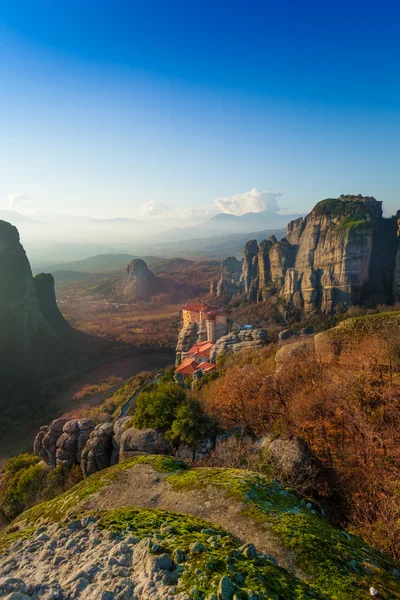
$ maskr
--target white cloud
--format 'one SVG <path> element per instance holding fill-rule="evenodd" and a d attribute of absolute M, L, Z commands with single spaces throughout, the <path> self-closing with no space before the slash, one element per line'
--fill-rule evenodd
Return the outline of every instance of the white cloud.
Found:
<path fill-rule="evenodd" d="M 283 192 L 277 192 L 261 191 L 256 188 L 254 188 L 249 191 L 242 194 L 237 194 L 230 197 L 220 198 L 215 199 L 214 204 L 220 212 L 239 216 L 249 212 L 261 212 L 266 210 L 273 213 L 279 211 L 278 199 L 283 196 Z"/>
<path fill-rule="evenodd" d="M 169 215 L 171 211 L 171 207 L 167 204 L 161 201 L 151 200 L 140 206 L 137 215 L 140 217 L 147 218 L 165 216 Z"/>
<path fill-rule="evenodd" d="M 10 210 L 14 210 L 23 213 L 32 213 L 36 208 L 33 202 L 29 199 L 29 195 L 24 192 L 18 192 L 16 193 L 12 193 L 8 194 L 9 208 Z"/>

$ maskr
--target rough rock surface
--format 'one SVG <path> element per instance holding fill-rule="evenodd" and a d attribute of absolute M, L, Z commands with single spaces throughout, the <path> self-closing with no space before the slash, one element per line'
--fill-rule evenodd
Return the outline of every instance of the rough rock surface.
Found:
<path fill-rule="evenodd" d="M 41 427 L 34 441 L 34 453 L 44 460 L 48 465 L 53 467 L 63 464 L 70 467 L 81 462 L 81 454 L 87 443 L 91 433 L 95 427 L 95 423 L 90 419 L 77 419 L 69 420 L 65 418 L 61 418 L 53 421 L 50 425 Z"/>
<path fill-rule="evenodd" d="M 176 349 L 176 364 L 179 365 L 185 357 L 187 353 L 194 344 L 198 341 L 205 341 L 202 339 L 198 339 L 200 331 L 197 323 L 191 323 L 181 328 L 178 335 L 178 339 Z"/>
<path fill-rule="evenodd" d="M 162 432 L 152 429 L 144 429 L 140 430 L 132 427 L 123 432 L 120 443 L 120 454 L 119 458 L 120 462 L 136 454 L 141 454 L 145 453 L 154 454 L 167 454 L 170 450 L 170 446 Z"/>
<path fill-rule="evenodd" d="M 235 352 L 239 352 L 243 350 L 258 349 L 262 347 L 266 343 L 267 337 L 267 330 L 257 328 L 250 330 L 241 330 L 238 332 L 232 332 L 220 338 L 213 347 L 210 356 L 210 360 L 213 364 L 222 353 L 229 351 Z"/>
<path fill-rule="evenodd" d="M 133 301 L 142 300 L 147 301 L 159 291 L 159 285 L 156 277 L 148 267 L 146 263 L 141 259 L 135 259 L 130 262 L 127 268 L 128 281 L 125 286 L 123 291 L 123 295 L 132 302 Z"/>
<path fill-rule="evenodd" d="M 84 480 L 57 498 L 29 510 L 16 519 L 7 532 L 0 532 L 0 599 L 16 591 L 36 600 L 81 598 L 85 600 L 170 600 L 209 599 L 225 600 L 237 598 L 311 598 L 364 600 L 372 586 L 385 598 L 400 598 L 399 570 L 397 563 L 373 548 L 360 538 L 337 529 L 324 519 L 321 509 L 314 503 L 265 476 L 247 471 L 213 468 L 188 469 L 182 462 L 163 456 L 138 456 Z M 276 452 L 288 451 L 281 447 Z"/>
<path fill-rule="evenodd" d="M 280 372 L 284 371 L 287 367 L 288 362 L 295 358 L 299 360 L 303 360 L 306 353 L 314 350 L 313 341 L 300 341 L 292 343 L 283 346 L 279 348 L 275 356 L 276 368 L 276 375 L 278 376 Z"/>
<path fill-rule="evenodd" d="M 179 600 L 189 600 L 188 594 L 174 594 L 179 571 L 168 554 L 157 555 L 151 550 L 158 540 L 150 536 L 140 540 L 127 530 L 119 534 L 99 529 L 95 518 L 89 516 L 79 521 L 72 522 L 66 527 L 56 524 L 40 528 L 34 537 L 24 544 L 23 540 L 12 545 L 0 567 L 0 598 L 57 599 L 62 600 L 79 598 L 86 600 L 167 600 L 173 597 Z"/>
<path fill-rule="evenodd" d="M 278 466 L 284 475 L 294 477 L 298 474 L 301 475 L 311 467 L 316 467 L 320 469 L 321 465 L 319 461 L 311 451 L 307 444 L 302 438 L 296 437 L 291 438 L 283 436 L 277 437 L 266 437 L 261 442 L 261 448 L 268 450 L 268 458 L 274 462 Z"/>
<path fill-rule="evenodd" d="M 61 336 L 71 329 L 70 327 L 62 315 L 58 307 L 56 299 L 54 278 L 51 274 L 41 273 L 34 277 L 33 281 L 35 286 L 41 312 L 48 323 L 55 332 Z"/>
<path fill-rule="evenodd" d="M 0 346 L 0 353 L 4 350 L 7 354 L 30 349 L 35 342 L 37 336 L 56 339 L 56 335 L 47 320 L 41 309 L 36 288 L 27 256 L 20 242 L 18 230 L 10 224 L 4 221 L 0 221 L 0 329 L 1 333 Z M 44 293 L 41 298 L 45 300 Z"/>
<path fill-rule="evenodd" d="M 371 197 L 346 195 L 336 199 L 329 199 L 319 202 L 307 216 L 291 222 L 287 228 L 286 238 L 278 241 L 272 236 L 258 245 L 253 239 L 244 246 L 242 273 L 238 290 L 243 292 L 251 301 L 267 300 L 270 296 L 278 296 L 287 305 L 291 305 L 308 313 L 319 310 L 327 313 L 360 303 L 388 303 L 399 296 L 400 282 L 400 248 L 397 235 L 397 218 L 382 218 L 382 203 Z"/>
<path fill-rule="evenodd" d="M 230 297 L 236 288 L 240 278 L 242 266 L 241 261 L 239 261 L 234 257 L 228 257 L 222 261 L 221 270 L 221 278 L 217 281 L 213 281 L 210 286 L 210 294 L 216 296 L 221 297 L 225 296 Z"/>
<path fill-rule="evenodd" d="M 82 472 L 85 477 L 98 471 L 106 468 L 113 464 L 113 445 L 114 423 L 108 422 L 96 426 L 91 432 L 86 444 L 81 453 L 80 464 Z"/>

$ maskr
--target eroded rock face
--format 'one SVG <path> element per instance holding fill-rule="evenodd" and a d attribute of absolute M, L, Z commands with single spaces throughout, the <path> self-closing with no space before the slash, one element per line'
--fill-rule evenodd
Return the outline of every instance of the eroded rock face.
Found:
<path fill-rule="evenodd" d="M 230 298 L 236 290 L 239 283 L 242 269 L 242 263 L 234 257 L 228 257 L 222 261 L 221 270 L 221 278 L 217 281 L 213 281 L 210 286 L 210 295 L 221 297 Z"/>
<path fill-rule="evenodd" d="M 47 464 L 53 467 L 60 465 L 71 467 L 76 464 L 80 465 L 82 452 L 88 441 L 91 433 L 95 427 L 94 422 L 90 419 L 77 419 L 69 420 L 65 418 L 55 419 L 49 426 L 42 427 L 36 437 L 34 443 L 34 453 L 44 460 Z"/>
<path fill-rule="evenodd" d="M 36 275 L 33 280 L 35 287 L 41 312 L 51 329 L 61 336 L 70 328 L 59 310 L 56 299 L 54 278 L 51 274 L 41 273 Z"/>
<path fill-rule="evenodd" d="M 55 467 L 56 465 L 56 461 L 57 441 L 62 434 L 64 425 L 69 421 L 65 418 L 61 418 L 53 421 L 50 425 L 41 427 L 41 428 L 34 441 L 34 453 L 50 466 Z"/>
<path fill-rule="evenodd" d="M 141 259 L 136 259 L 131 261 L 127 268 L 128 281 L 124 287 L 123 294 L 130 302 L 135 301 L 142 300 L 146 301 L 150 300 L 152 296 L 158 293 L 159 289 L 157 278 L 147 266 L 147 264 Z"/>
<path fill-rule="evenodd" d="M 257 328 L 250 330 L 241 330 L 238 332 L 232 332 L 218 339 L 211 351 L 210 356 L 210 362 L 215 363 L 221 354 L 228 351 L 239 352 L 243 350 L 258 349 L 262 347 L 267 342 L 267 330 Z"/>
<path fill-rule="evenodd" d="M 0 221 L 0 329 L 1 333 L 0 346 L 0 351 L 13 352 L 29 349 L 33 343 L 36 335 L 42 333 L 51 336 L 52 332 L 41 312 L 29 262 L 23 247 L 20 243 L 18 229 L 5 221 Z"/>
<path fill-rule="evenodd" d="M 203 323 L 198 324 L 194 323 L 191 323 L 181 328 L 178 335 L 178 339 L 176 349 L 176 364 L 179 365 L 182 361 L 192 346 L 198 341 L 204 341 L 206 338 L 205 324 Z M 201 340 L 199 336 L 200 331 L 199 329 L 199 325 L 202 325 Z"/>
<path fill-rule="evenodd" d="M 9 357 L 17 353 L 32 349 L 37 342 L 43 344 L 55 343 L 60 344 L 62 340 L 62 335 L 68 327 L 57 307 L 54 290 L 54 278 L 48 274 L 42 274 L 33 279 L 30 264 L 20 240 L 17 228 L 4 221 L 0 221 L 0 343 L 0 355 L 3 351 Z"/>
<path fill-rule="evenodd" d="M 86 444 L 81 453 L 80 464 L 82 472 L 85 477 L 108 467 L 112 464 L 113 448 L 114 423 L 108 422 L 96 426 L 91 432 Z"/>
<path fill-rule="evenodd" d="M 293 306 L 308 313 L 318 310 L 328 313 L 361 303 L 368 304 L 389 303 L 399 295 L 400 283 L 400 258 L 396 218 L 386 219 L 382 218 L 382 203 L 371 197 L 346 195 L 336 199 L 329 199 L 319 202 L 307 217 L 294 220 L 288 225 L 286 237 L 279 242 L 272 236 L 258 245 L 253 239 L 244 246 L 242 273 L 239 287 L 246 295 L 249 300 L 257 301 L 266 300 L 271 296 L 278 296 L 287 306 Z"/>

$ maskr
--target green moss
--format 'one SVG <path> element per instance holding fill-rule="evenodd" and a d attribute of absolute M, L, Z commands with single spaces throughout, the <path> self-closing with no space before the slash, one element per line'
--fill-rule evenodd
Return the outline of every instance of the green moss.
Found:
<path fill-rule="evenodd" d="M 194 469 L 189 471 L 169 476 L 168 480 L 174 489 L 203 488 L 211 485 L 222 488 L 227 495 L 243 502 L 243 516 L 250 516 L 268 527 L 279 539 L 284 547 L 295 552 L 297 556 L 297 566 L 311 579 L 310 586 L 317 592 L 322 593 L 333 600 L 361 599 L 365 597 L 369 587 L 373 586 L 390 594 L 390 598 L 400 598 L 400 583 L 392 573 L 397 567 L 396 563 L 384 554 L 369 548 L 361 538 L 351 536 L 332 527 L 322 516 L 317 506 L 310 501 L 301 499 L 300 495 L 261 475 L 237 470 L 211 469 Z"/>
<path fill-rule="evenodd" d="M 360 219 L 354 218 L 349 218 L 344 220 L 342 224 L 341 224 L 343 228 L 357 230 L 367 230 L 371 229 L 372 225 L 370 220 L 359 218 Z"/>
<path fill-rule="evenodd" d="M 238 551 L 239 542 L 222 529 L 190 515 L 180 515 L 158 510 L 131 508 L 100 512 L 100 526 L 117 531 L 128 530 L 137 537 L 155 536 L 161 552 L 173 553 L 178 550 L 187 556 L 179 581 L 179 590 L 185 590 L 190 597 L 202 599 L 217 589 L 222 577 L 227 576 L 233 581 L 237 598 L 247 598 L 249 590 L 259 591 L 261 598 L 297 599 L 310 597 L 334 600 L 361 600 L 367 597 L 370 585 L 392 600 L 400 599 L 400 583 L 394 574 L 398 565 L 386 555 L 367 546 L 362 539 L 338 530 L 325 520 L 319 507 L 296 492 L 285 488 L 270 478 L 256 473 L 235 469 L 210 468 L 188 469 L 186 465 L 170 457 L 156 456 L 137 456 L 88 478 L 54 500 L 35 507 L 27 511 L 13 523 L 13 528 L 20 525 L 21 529 L 16 535 L 30 535 L 31 529 L 22 530 L 25 525 L 38 527 L 41 520 L 61 521 L 84 500 L 114 480 L 119 473 L 138 464 L 149 464 L 156 470 L 168 474 L 165 480 L 177 492 L 184 494 L 186 490 L 217 488 L 225 494 L 227 504 L 236 503 L 242 512 L 243 525 L 259 524 L 270 540 L 276 540 L 277 550 L 290 557 L 296 557 L 296 567 L 304 576 L 307 583 L 300 581 L 283 569 L 277 567 L 263 555 L 249 557 Z M 195 541 L 205 546 L 199 554 L 190 554 L 190 547 Z M 14 538 L 10 532 L 0 536 L 0 544 L 10 543 Z"/>
<path fill-rule="evenodd" d="M 175 557 L 178 551 L 183 559 L 177 592 L 184 591 L 194 598 L 204 598 L 217 591 L 222 577 L 228 577 L 233 584 L 237 599 L 248 599 L 250 590 L 260 593 L 259 598 L 270 599 L 302 599 L 307 598 L 324 599 L 323 595 L 312 590 L 307 583 L 302 582 L 285 570 L 276 566 L 267 556 L 260 553 L 256 556 L 247 556 L 239 550 L 240 543 L 224 530 L 202 519 L 187 515 L 149 509 L 126 508 L 100 513 L 100 526 L 117 532 L 126 531 L 139 538 L 150 537 L 157 545 L 156 553 L 167 553 Z M 201 545 L 199 552 L 191 553 L 191 547 L 196 543 Z"/>
<path fill-rule="evenodd" d="M 66 492 L 58 496 L 54 499 L 35 506 L 23 513 L 15 522 L 23 521 L 31 524 L 36 523 L 40 520 L 60 521 L 66 516 L 68 512 L 85 499 L 94 494 L 107 485 L 117 477 L 119 473 L 138 464 L 147 464 L 151 466 L 159 472 L 166 473 L 170 473 L 187 468 L 184 463 L 171 457 L 159 455 L 145 455 L 133 457 L 108 469 L 99 472 L 83 480 Z"/>
<path fill-rule="evenodd" d="M 19 530 L 7 533 L 0 532 L 0 553 L 7 548 L 8 545 L 20 539 L 27 539 L 31 537 L 35 532 L 36 528 L 31 528 L 27 529 Z"/>

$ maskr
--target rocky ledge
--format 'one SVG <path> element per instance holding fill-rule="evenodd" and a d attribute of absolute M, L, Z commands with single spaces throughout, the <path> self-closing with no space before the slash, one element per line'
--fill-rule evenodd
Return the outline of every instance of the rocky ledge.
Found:
<path fill-rule="evenodd" d="M 334 528 L 325 518 L 318 505 L 262 475 L 246 471 L 211 468 L 189 469 L 185 464 L 170 457 L 154 456 L 137 456 L 88 478 L 55 499 L 32 508 L 21 515 L 0 535 L 0 597 L 9 600 L 67 600 L 78 598 L 84 600 L 245 600 L 303 600 L 307 598 L 318 600 L 362 600 L 368 597 L 370 588 L 375 588 L 384 599 L 400 598 L 400 572 L 397 563 L 369 546 L 360 538 Z"/>

